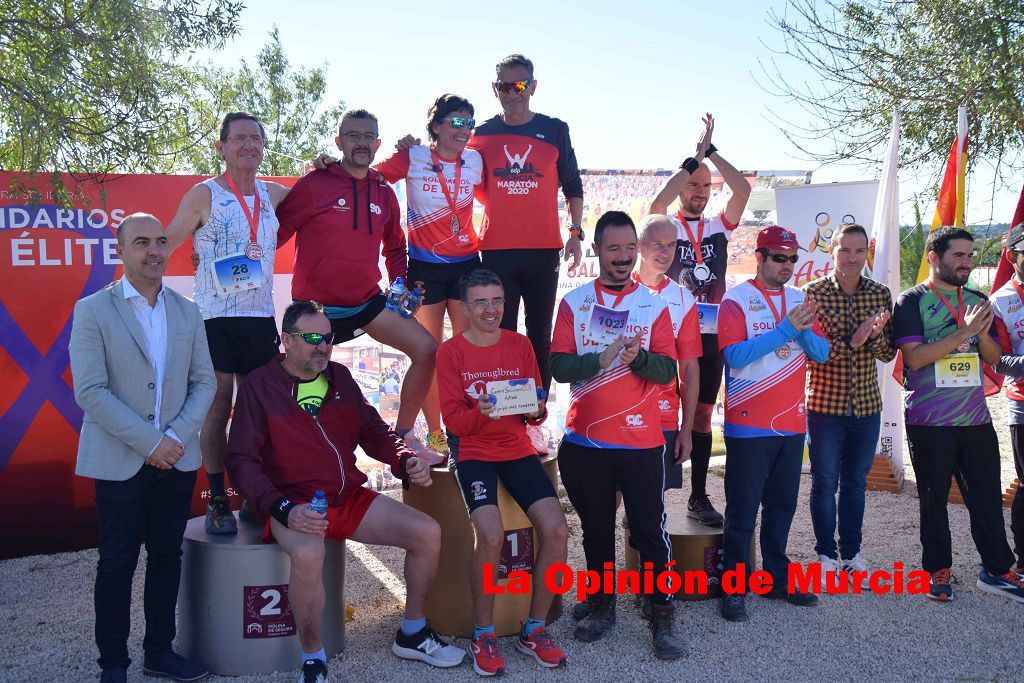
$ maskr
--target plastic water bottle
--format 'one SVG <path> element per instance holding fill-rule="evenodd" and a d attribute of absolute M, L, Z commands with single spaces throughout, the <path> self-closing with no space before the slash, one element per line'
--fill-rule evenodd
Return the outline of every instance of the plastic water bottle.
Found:
<path fill-rule="evenodd" d="M 414 289 L 408 292 L 406 299 L 402 307 L 401 314 L 402 316 L 407 318 L 413 316 L 421 304 L 423 295 L 423 289 L 417 285 Z"/>
<path fill-rule="evenodd" d="M 402 313 L 402 298 L 406 293 L 406 289 L 403 277 L 397 277 L 387 290 L 385 307 L 389 310 Z"/>
<path fill-rule="evenodd" d="M 309 509 L 320 514 L 326 519 L 328 504 L 323 490 L 317 490 L 313 499 L 308 504 Z"/>

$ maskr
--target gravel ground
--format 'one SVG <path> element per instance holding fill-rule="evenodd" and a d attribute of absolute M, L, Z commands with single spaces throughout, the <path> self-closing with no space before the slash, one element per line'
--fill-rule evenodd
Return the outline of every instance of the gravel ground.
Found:
<path fill-rule="evenodd" d="M 979 561 L 970 536 L 968 515 L 962 506 L 950 506 L 956 600 L 938 605 L 919 596 L 897 595 L 823 596 L 820 607 L 807 609 L 751 597 L 751 621 L 736 625 L 720 619 L 717 600 L 678 603 L 677 621 L 690 649 L 688 656 L 673 663 L 660 662 L 651 655 L 649 631 L 627 600 L 620 604 L 617 625 L 601 642 L 584 644 L 572 641 L 569 610 L 549 630 L 568 653 L 569 667 L 547 672 L 514 651 L 511 638 L 501 640 L 511 677 L 524 680 L 691 680 L 711 678 L 730 681 L 763 680 L 1024 680 L 1024 660 L 1020 637 L 1024 624 L 1024 605 L 980 592 L 974 585 Z M 4 622 L 0 681 L 83 681 L 96 679 L 92 599 L 96 554 L 95 550 L 46 556 L 36 556 L 0 562 L 0 613 Z M 401 601 L 349 550 L 347 598 L 356 615 L 347 627 L 347 651 L 330 662 L 333 680 L 407 680 L 470 681 L 479 679 L 467 662 L 454 670 L 434 670 L 425 665 L 399 660 L 390 653 L 390 642 L 401 614 Z M 907 480 L 902 495 L 868 492 L 863 554 L 875 569 L 903 561 L 908 571 L 919 563 L 917 498 L 908 458 Z M 809 474 L 801 480 L 800 502 L 790 538 L 789 551 L 792 561 L 809 562 L 815 560 L 808 508 Z M 136 574 L 131 647 L 134 659 L 128 680 L 145 680 L 141 673 L 142 571 Z M 990 403 L 1001 441 L 1004 489 L 1014 478 L 1003 399 L 996 397 Z M 569 562 L 574 568 L 584 567 L 578 519 L 570 514 Z M 364 548 L 400 577 L 402 554 L 390 548 Z M 294 681 L 297 671 L 211 681 Z M 718 509 L 725 507 L 721 478 L 712 478 L 709 488 Z"/>

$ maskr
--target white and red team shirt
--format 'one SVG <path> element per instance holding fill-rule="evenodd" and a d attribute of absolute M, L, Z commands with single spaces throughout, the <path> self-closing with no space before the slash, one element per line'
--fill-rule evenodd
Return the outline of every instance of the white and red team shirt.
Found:
<path fill-rule="evenodd" d="M 654 448 L 664 444 L 658 400 L 662 387 L 640 377 L 617 359 L 588 380 L 570 383 L 570 402 L 566 420 L 565 439 L 577 445 L 593 448 L 643 449 Z M 591 333 L 591 315 L 597 307 L 627 313 L 621 334 L 630 337 L 641 334 L 641 349 L 675 359 L 676 353 L 669 309 L 663 298 L 631 281 L 620 291 L 608 290 L 595 280 L 571 291 L 561 300 L 554 329 L 551 352 L 579 355 L 601 351 L 606 348 L 593 339 Z"/>
<path fill-rule="evenodd" d="M 806 355 L 796 340 L 790 342 L 742 367 L 732 367 L 726 360 L 725 377 L 725 436 L 745 438 L 802 434 L 806 432 L 805 382 L 806 374 Z M 719 347 L 724 350 L 728 346 L 756 338 L 775 329 L 777 324 L 773 313 L 760 289 L 749 280 L 735 286 L 726 292 L 719 311 L 718 326 Z M 804 301 L 804 292 L 786 285 L 781 291 L 769 292 L 776 310 L 785 318 L 784 310 L 791 310 Z"/>
<path fill-rule="evenodd" d="M 995 316 L 995 330 L 1003 352 L 1018 355 L 1024 354 L 1024 296 L 1024 286 L 1014 277 L 989 297 Z M 1024 378 L 1015 378 L 1006 384 L 1006 397 L 1013 401 L 1024 402 Z"/>
<path fill-rule="evenodd" d="M 453 216 L 447 197 L 442 190 L 430 148 L 424 145 L 417 145 L 397 152 L 375 167 L 391 183 L 406 180 L 408 248 L 410 259 L 432 263 L 451 263 L 468 260 L 478 254 L 478 238 L 473 222 L 474 189 L 481 183 L 483 176 L 483 159 L 479 152 L 469 149 L 463 151 L 460 161 L 437 158 L 450 196 L 455 201 L 458 229 L 452 223 Z M 453 190 L 457 172 L 457 163 L 461 165 L 458 193 Z"/>
<path fill-rule="evenodd" d="M 678 361 L 694 358 L 699 358 L 702 354 L 702 344 L 696 302 L 692 294 L 684 287 L 666 277 L 662 284 L 656 287 L 646 287 L 652 292 L 661 296 L 668 308 L 675 340 L 676 357 Z M 677 431 L 681 427 L 679 418 L 681 387 L 680 380 L 662 385 L 658 401 L 663 431 Z M 640 283 L 638 273 L 633 274 L 634 281 Z"/>

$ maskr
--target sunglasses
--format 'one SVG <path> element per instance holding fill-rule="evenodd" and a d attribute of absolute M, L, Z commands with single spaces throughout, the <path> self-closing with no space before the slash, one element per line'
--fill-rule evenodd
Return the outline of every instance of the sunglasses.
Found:
<path fill-rule="evenodd" d="M 533 82 L 533 79 L 528 79 L 507 83 L 500 80 L 496 80 L 493 84 L 494 88 L 499 92 L 506 93 L 513 91 L 518 94 L 525 92 L 530 87 Z"/>
<path fill-rule="evenodd" d="M 333 343 L 335 336 L 334 332 L 325 334 L 317 333 L 286 332 L 286 334 L 296 337 L 300 337 L 308 344 L 315 346 L 325 343 L 329 345 Z"/>
<path fill-rule="evenodd" d="M 799 255 L 787 256 L 783 254 L 772 253 L 766 255 L 773 261 L 780 264 L 788 262 L 792 264 L 796 264 L 799 259 Z"/>
<path fill-rule="evenodd" d="M 447 122 L 452 129 L 460 129 L 464 128 L 475 129 L 475 118 L 455 117 L 448 117 L 441 120 L 443 122 Z"/>

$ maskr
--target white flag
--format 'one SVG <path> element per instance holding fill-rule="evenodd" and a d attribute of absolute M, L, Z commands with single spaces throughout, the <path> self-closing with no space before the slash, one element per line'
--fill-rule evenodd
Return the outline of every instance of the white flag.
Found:
<path fill-rule="evenodd" d="M 899 158 L 900 120 L 898 111 L 894 111 L 894 115 L 889 147 L 885 158 L 877 196 L 871 233 L 874 249 L 873 265 L 870 276 L 888 287 L 895 301 L 901 290 L 898 174 Z M 903 447 L 903 420 L 902 387 L 892 376 L 895 360 L 888 363 L 877 362 L 880 392 L 883 404 L 880 437 L 875 453 L 891 458 L 894 469 L 902 472 L 904 468 Z"/>

